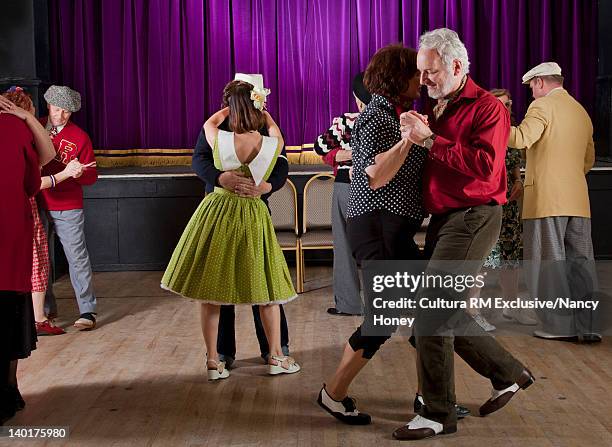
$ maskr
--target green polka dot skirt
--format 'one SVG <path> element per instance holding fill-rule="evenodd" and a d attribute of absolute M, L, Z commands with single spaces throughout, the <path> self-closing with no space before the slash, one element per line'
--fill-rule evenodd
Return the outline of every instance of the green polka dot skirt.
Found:
<path fill-rule="evenodd" d="M 270 215 L 263 201 L 258 198 L 244 198 L 217 189 L 205 197 L 188 223 L 174 251 L 161 283 L 163 288 L 185 297 L 218 304 L 260 304 L 285 303 L 297 297 L 284 256 L 276 238 Z"/>

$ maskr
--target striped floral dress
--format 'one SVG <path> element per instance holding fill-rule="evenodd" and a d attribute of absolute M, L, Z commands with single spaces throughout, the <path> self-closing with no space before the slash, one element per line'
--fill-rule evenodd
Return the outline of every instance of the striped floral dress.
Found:
<path fill-rule="evenodd" d="M 35 197 L 29 198 L 34 224 L 33 251 L 33 255 L 32 276 L 31 280 L 32 284 L 32 292 L 45 292 L 48 286 L 49 272 L 48 243 L 47 236 L 38 211 L 38 206 Z"/>

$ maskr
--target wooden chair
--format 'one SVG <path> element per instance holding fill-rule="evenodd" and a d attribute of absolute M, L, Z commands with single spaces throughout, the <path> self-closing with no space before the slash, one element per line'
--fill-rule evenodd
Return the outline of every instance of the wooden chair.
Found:
<path fill-rule="evenodd" d="M 301 248 L 298 227 L 297 194 L 296 188 L 292 181 L 288 179 L 281 189 L 276 191 L 269 197 L 268 202 L 271 212 L 271 216 L 278 242 L 283 251 L 295 251 L 296 267 L 296 289 L 298 293 L 303 293 L 303 286 L 301 256 Z"/>
<path fill-rule="evenodd" d="M 331 216 L 332 198 L 335 177 L 331 174 L 324 173 L 318 174 L 309 179 L 304 188 L 303 203 L 303 230 L 300 243 L 301 247 L 301 264 L 302 282 L 301 289 L 303 290 L 305 276 L 304 253 L 307 250 L 317 250 L 326 249 L 333 250 L 333 242 Z"/>

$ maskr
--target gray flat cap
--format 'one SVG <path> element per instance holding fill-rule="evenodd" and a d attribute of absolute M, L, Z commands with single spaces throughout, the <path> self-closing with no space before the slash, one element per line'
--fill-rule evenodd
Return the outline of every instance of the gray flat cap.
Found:
<path fill-rule="evenodd" d="M 66 86 L 59 86 L 53 85 L 45 92 L 44 97 L 48 104 L 61 108 L 70 112 L 76 112 L 80 110 L 81 106 L 81 96 L 77 91 L 73 90 Z"/>

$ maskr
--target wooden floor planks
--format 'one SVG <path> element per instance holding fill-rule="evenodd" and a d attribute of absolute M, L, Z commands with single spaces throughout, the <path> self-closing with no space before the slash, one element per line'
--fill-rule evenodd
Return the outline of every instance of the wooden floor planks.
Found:
<path fill-rule="evenodd" d="M 65 442 L 52 441 L 49 445 L 107 446 L 325 446 L 398 445 L 391 437 L 392 431 L 409 419 L 416 386 L 415 353 L 403 337 L 392 337 L 354 383 L 352 394 L 358 398 L 361 410 L 373 414 L 373 424 L 366 427 L 350 427 L 339 424 L 316 406 L 316 395 L 323 381 L 334 371 L 348 337 L 360 321 L 358 317 L 332 317 L 325 312 L 333 297 L 329 281 L 319 281 L 320 288 L 303 294 L 299 300 L 286 306 L 289 322 L 292 353 L 303 367 L 301 373 L 291 376 L 269 377 L 260 358 L 249 308 L 237 309 L 237 367 L 227 381 L 208 384 L 204 373 L 204 351 L 197 305 L 159 289 L 160 272 L 95 273 L 95 286 L 99 301 L 100 327 L 93 332 L 76 332 L 69 325 L 78 316 L 69 281 L 65 278 L 56 285 L 61 323 L 69 329 L 66 335 L 39 339 L 39 346 L 30 359 L 20 362 L 20 387 L 28 406 L 6 425 L 33 426 L 70 425 L 70 439 Z M 598 345 L 581 345 L 540 340 L 530 337 L 499 337 L 505 346 L 530 367 L 538 382 L 528 390 L 517 395 L 506 409 L 486 418 L 470 417 L 460 422 L 458 433 L 418 443 L 423 446 L 612 446 L 612 348 L 608 339 Z M 459 401 L 474 411 L 489 397 L 490 385 L 457 358 L 456 363 L 456 390 Z M 43 442 L 4 441 L 0 444 L 14 446 L 44 445 Z M 329 278 L 329 269 L 319 270 Z"/>

